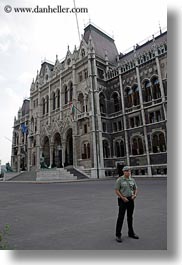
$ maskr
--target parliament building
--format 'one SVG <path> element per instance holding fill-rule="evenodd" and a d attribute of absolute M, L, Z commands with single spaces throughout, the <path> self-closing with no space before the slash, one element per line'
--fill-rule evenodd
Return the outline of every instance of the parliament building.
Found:
<path fill-rule="evenodd" d="M 14 171 L 40 171 L 44 168 L 73 168 L 91 178 L 101 178 L 115 174 L 119 166 L 130 165 L 134 175 L 167 175 L 167 169 L 167 49 L 167 32 L 160 32 L 140 45 L 135 45 L 132 50 L 124 54 L 118 52 L 113 38 L 94 25 L 89 23 L 84 29 L 79 48 L 75 47 L 72 53 L 68 46 L 65 59 L 61 60 L 57 56 L 54 64 L 47 61 L 42 62 L 40 69 L 32 82 L 30 89 L 30 98 L 24 100 L 23 104 L 14 120 L 11 162 L 11 166 Z"/>

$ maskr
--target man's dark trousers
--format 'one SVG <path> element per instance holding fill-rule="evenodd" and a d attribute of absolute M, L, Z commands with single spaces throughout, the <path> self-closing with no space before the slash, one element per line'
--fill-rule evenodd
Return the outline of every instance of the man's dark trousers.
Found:
<path fill-rule="evenodd" d="M 116 236 L 119 237 L 121 236 L 121 232 L 123 224 L 125 213 L 127 209 L 127 217 L 128 229 L 128 233 L 129 235 L 133 235 L 134 234 L 133 225 L 133 218 L 134 204 L 134 200 L 131 199 L 131 197 L 126 198 L 130 201 L 126 202 L 125 202 L 120 198 L 118 198 L 119 212 L 116 227 Z"/>

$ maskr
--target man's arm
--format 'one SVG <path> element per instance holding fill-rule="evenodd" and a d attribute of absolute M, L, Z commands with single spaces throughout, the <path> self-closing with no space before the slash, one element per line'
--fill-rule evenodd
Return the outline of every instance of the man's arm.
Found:
<path fill-rule="evenodd" d="M 115 189 L 115 191 L 116 195 L 120 198 L 125 202 L 128 202 L 128 200 L 125 196 L 124 197 L 118 189 Z"/>
<path fill-rule="evenodd" d="M 133 195 L 132 194 L 132 199 L 135 199 L 136 198 L 138 193 L 138 189 L 135 189 Z"/>

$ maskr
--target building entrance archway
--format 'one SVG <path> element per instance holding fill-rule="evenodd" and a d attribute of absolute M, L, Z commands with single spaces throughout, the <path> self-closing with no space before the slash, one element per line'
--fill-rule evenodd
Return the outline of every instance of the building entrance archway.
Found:
<path fill-rule="evenodd" d="M 50 163 L 50 147 L 49 140 L 48 136 L 45 136 L 44 138 L 42 151 L 42 155 L 44 159 L 44 162 L 47 167 L 49 167 Z"/>
<path fill-rule="evenodd" d="M 73 141 L 72 130 L 71 128 L 67 131 L 66 135 L 65 152 L 65 166 L 72 165 L 73 165 Z"/>
<path fill-rule="evenodd" d="M 53 163 L 52 167 L 54 167 L 61 168 L 62 166 L 62 148 L 61 137 L 59 133 L 56 133 L 54 136 L 53 152 Z"/>

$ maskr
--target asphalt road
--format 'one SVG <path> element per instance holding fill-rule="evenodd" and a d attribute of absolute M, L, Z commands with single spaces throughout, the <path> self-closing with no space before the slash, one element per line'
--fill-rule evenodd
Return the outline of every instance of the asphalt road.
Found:
<path fill-rule="evenodd" d="M 10 224 L 10 233 L 8 237 L 9 248 L 17 250 L 61 250 L 65 249 L 69 250 L 73 249 L 80 250 L 167 250 L 167 180 L 164 178 L 159 179 L 155 178 L 148 179 L 136 179 L 139 189 L 139 193 L 135 202 L 134 224 L 135 232 L 140 236 L 139 240 L 132 239 L 127 237 L 127 227 L 126 218 L 123 228 L 123 242 L 118 244 L 115 240 L 115 226 L 118 212 L 117 199 L 114 193 L 114 179 L 106 180 L 82 182 L 66 183 L 37 184 L 25 183 L 6 183 L 0 182 L 0 229 L 6 224 Z"/>

